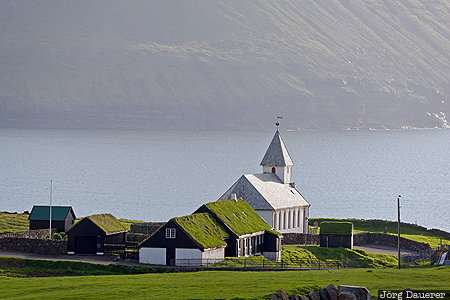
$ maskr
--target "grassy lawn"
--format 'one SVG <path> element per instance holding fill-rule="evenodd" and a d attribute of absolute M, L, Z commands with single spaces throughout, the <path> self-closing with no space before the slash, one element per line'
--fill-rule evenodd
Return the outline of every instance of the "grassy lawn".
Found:
<path fill-rule="evenodd" d="M 356 267 L 371 268 L 380 268 L 393 267 L 397 266 L 397 259 L 394 255 L 378 254 L 374 254 L 358 249 L 352 250 L 345 248 L 322 248 L 318 246 L 287 246 L 283 246 L 282 256 L 282 260 L 291 261 L 293 265 L 298 260 L 318 259 L 325 260 L 337 260 L 341 261 L 346 260 L 358 263 Z"/>
<path fill-rule="evenodd" d="M 397 257 L 392 255 L 378 254 L 374 254 L 358 249 L 352 250 L 344 248 L 322 248 L 318 246 L 299 246 L 285 245 L 281 254 L 282 262 L 278 262 L 265 259 L 263 256 L 232 258 L 227 258 L 223 261 L 215 264 L 210 267 L 269 267 L 278 268 L 285 267 L 308 268 L 389 268 L 397 267 Z"/>
<path fill-rule="evenodd" d="M 23 231 L 25 231 L 29 230 L 29 222 L 28 220 L 29 214 L 22 213 L 18 213 L 0 212 L 0 234 L 3 233 Z"/>
<path fill-rule="evenodd" d="M 0 257 L 0 275 L 11 277 L 37 277 L 60 276 L 72 276 L 76 275 L 80 276 L 91 275 L 112 275 L 135 274 L 168 272 L 169 269 L 144 266 L 129 266 L 113 264 L 105 265 L 85 262 L 69 261 L 58 261 L 31 259 L 26 259 L 7 257 Z"/>
<path fill-rule="evenodd" d="M 351 219 L 347 219 L 311 218 L 308 224 L 313 226 L 314 222 L 318 222 L 320 228 L 320 223 L 324 221 L 346 221 L 354 223 L 354 233 L 365 232 L 383 233 L 386 227 L 388 234 L 397 235 L 397 224 L 396 222 L 380 220 L 371 220 Z M 401 236 L 415 241 L 426 243 L 430 244 L 431 247 L 437 247 L 440 240 L 442 238 L 443 243 L 450 244 L 450 239 L 428 231 L 420 227 L 413 224 L 401 224 Z"/>
<path fill-rule="evenodd" d="M 143 299 L 267 299 L 269 295 L 281 288 L 289 293 L 296 292 L 305 294 L 311 290 L 323 287 L 331 283 L 335 285 L 358 285 L 367 287 L 373 296 L 377 296 L 379 289 L 401 289 L 405 288 L 447 290 L 450 267 L 438 267 L 427 269 L 370 269 L 268 272 L 248 272 L 210 271 L 190 273 L 179 273 L 132 275 L 100 276 L 70 277 L 42 278 L 14 278 L 0 277 L 0 295 L 6 295 L 10 299 L 26 298 L 31 299 L 120 299 L 124 298 Z"/>

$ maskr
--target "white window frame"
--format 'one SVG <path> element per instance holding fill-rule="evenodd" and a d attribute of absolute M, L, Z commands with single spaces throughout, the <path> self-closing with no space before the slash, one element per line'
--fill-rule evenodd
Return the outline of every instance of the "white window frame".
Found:
<path fill-rule="evenodd" d="M 166 228 L 165 235 L 166 239 L 175 239 L 176 237 L 176 229 L 174 228 Z"/>

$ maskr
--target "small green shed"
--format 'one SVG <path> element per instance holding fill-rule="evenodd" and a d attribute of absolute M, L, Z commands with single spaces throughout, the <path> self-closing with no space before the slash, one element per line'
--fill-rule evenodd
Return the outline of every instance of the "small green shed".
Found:
<path fill-rule="evenodd" d="M 73 210 L 71 206 L 52 206 L 52 228 L 54 228 L 59 232 L 65 232 L 73 225 L 76 218 Z M 37 205 L 33 206 L 33 207 L 29 217 L 29 230 L 48 229 L 50 225 L 50 206 Z"/>

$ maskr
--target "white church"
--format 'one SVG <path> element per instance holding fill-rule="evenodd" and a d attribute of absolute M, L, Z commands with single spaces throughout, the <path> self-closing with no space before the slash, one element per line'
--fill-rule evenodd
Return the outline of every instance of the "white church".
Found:
<path fill-rule="evenodd" d="M 226 200 L 236 198 L 242 198 L 252 206 L 266 222 L 267 222 L 277 231 L 281 233 L 307 233 L 310 203 L 300 194 L 292 180 L 292 169 L 293 163 L 280 134 L 278 128 L 260 164 L 263 169 L 263 174 L 246 174 L 241 176 L 218 200 Z"/>

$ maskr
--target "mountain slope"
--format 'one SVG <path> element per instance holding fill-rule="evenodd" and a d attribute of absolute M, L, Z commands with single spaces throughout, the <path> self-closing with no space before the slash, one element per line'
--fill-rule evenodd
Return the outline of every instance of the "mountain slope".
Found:
<path fill-rule="evenodd" d="M 450 89 L 450 5 L 446 0 L 366 1 L 323 1 L 303 0 L 270 1 L 166 0 L 144 1 L 11 1 L 0 2 L 0 126 L 104 127 L 195 128 L 254 128 L 271 126 L 274 116 L 283 114 L 287 128 L 399 127 L 404 126 L 429 127 L 446 125 L 445 114 L 450 113 L 449 95 Z"/>

